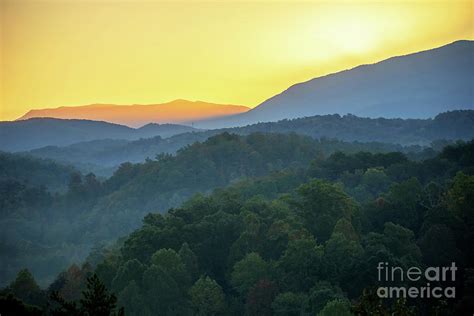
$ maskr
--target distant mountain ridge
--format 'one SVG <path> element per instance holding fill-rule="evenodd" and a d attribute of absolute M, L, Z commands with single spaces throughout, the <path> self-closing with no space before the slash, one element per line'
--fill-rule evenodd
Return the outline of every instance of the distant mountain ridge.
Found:
<path fill-rule="evenodd" d="M 170 123 L 187 124 L 197 120 L 207 119 L 221 117 L 245 112 L 250 109 L 242 105 L 219 104 L 197 101 L 191 101 L 178 99 L 167 103 L 143 105 L 138 104 L 130 105 L 100 104 L 95 104 L 79 106 L 72 106 L 47 109 L 36 109 L 30 111 L 17 120 L 22 120 L 32 118 L 40 118 L 81 119 L 96 120 L 125 125 L 131 127 L 139 127 L 149 123 Z"/>
<path fill-rule="evenodd" d="M 462 40 L 437 48 L 416 53 L 391 58 L 374 64 L 358 66 L 352 69 L 312 79 L 306 82 L 296 84 L 281 93 L 270 98 L 248 112 L 224 118 L 200 122 L 195 126 L 203 128 L 217 128 L 237 126 L 317 115 L 336 114 L 351 114 L 364 117 L 405 118 L 430 118 L 442 112 L 463 109 L 474 109 L 474 41 Z"/>
<path fill-rule="evenodd" d="M 46 146 L 67 146 L 75 143 L 103 139 L 136 140 L 142 138 L 148 138 L 157 136 L 168 137 L 187 132 L 197 131 L 199 130 L 188 126 L 173 124 L 149 124 L 137 129 L 121 125 L 100 121 L 70 119 L 40 118 L 33 118 L 25 120 L 0 122 L 0 150 L 13 152 L 29 150 Z"/>
<path fill-rule="evenodd" d="M 215 135 L 225 132 L 241 135 L 248 135 L 255 132 L 284 134 L 295 133 L 311 137 L 315 139 L 325 138 L 361 144 L 370 144 L 371 148 L 377 148 L 381 151 L 395 150 L 401 150 L 401 145 L 415 145 L 410 150 L 422 150 L 420 146 L 426 146 L 437 140 L 469 140 L 474 138 L 474 110 L 461 110 L 438 114 L 434 119 L 378 119 L 362 118 L 351 115 L 342 116 L 334 115 L 316 116 L 276 122 L 262 123 L 242 127 L 188 132 L 172 136 L 165 139 L 157 137 L 132 141 L 120 140 L 98 140 L 73 144 L 65 147 L 49 146 L 29 151 L 27 154 L 37 157 L 51 159 L 59 162 L 73 165 L 77 168 L 87 172 L 91 171 L 102 176 L 110 175 L 116 166 L 125 162 L 141 162 L 148 158 L 154 159 L 159 153 L 174 154 L 179 149 L 196 142 L 202 142 Z M 333 141 L 336 148 L 339 141 Z"/>
<path fill-rule="evenodd" d="M 197 141 L 203 141 L 210 136 L 224 132 L 229 132 L 244 135 L 255 132 L 280 133 L 298 133 L 316 138 L 325 137 L 348 141 L 395 143 L 405 145 L 421 144 L 428 145 L 431 141 L 439 139 L 448 139 L 453 140 L 460 139 L 467 140 L 474 137 L 474 110 L 460 110 L 438 114 L 434 119 L 389 119 L 381 118 L 377 119 L 363 118 L 352 115 L 329 115 L 317 116 L 274 122 L 260 123 L 242 127 L 216 129 L 207 131 L 186 126 L 173 124 L 149 124 L 137 129 L 111 123 L 86 120 L 68 120 L 45 118 L 39 118 L 10 122 L 0 122 L 0 151 L 8 151 L 13 152 L 34 150 L 48 146 L 59 147 L 53 151 L 62 151 L 61 147 L 87 142 L 95 141 L 93 148 L 103 146 L 105 151 L 109 151 L 109 145 L 113 143 L 114 148 L 125 146 L 122 150 L 126 151 L 131 145 L 126 142 L 142 139 L 147 139 L 159 136 L 160 138 L 150 143 L 145 141 L 134 144 L 133 148 L 141 148 L 141 154 L 132 153 L 137 157 L 131 161 L 138 161 L 152 154 L 162 152 L 174 152 L 181 147 Z M 121 140 L 113 142 L 104 141 L 98 146 L 100 140 Z M 88 145 L 79 147 L 87 149 Z"/>

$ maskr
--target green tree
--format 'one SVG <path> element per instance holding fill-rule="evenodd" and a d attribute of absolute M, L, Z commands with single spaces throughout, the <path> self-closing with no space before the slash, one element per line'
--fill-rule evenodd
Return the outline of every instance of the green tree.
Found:
<path fill-rule="evenodd" d="M 174 313 L 181 308 L 180 305 L 186 304 L 182 293 L 177 282 L 160 267 L 155 265 L 153 265 L 144 272 L 142 281 L 144 294 L 145 304 L 153 315 L 169 315 Z"/>
<path fill-rule="evenodd" d="M 105 258 L 103 261 L 98 264 L 95 270 L 95 272 L 104 283 L 107 287 L 112 287 L 112 283 L 114 278 L 116 277 L 117 271 L 119 267 L 119 263 L 114 260 L 110 258 Z"/>
<path fill-rule="evenodd" d="M 340 233 L 334 233 L 326 243 L 324 250 L 324 264 L 325 278 L 334 282 L 340 282 L 345 284 L 345 278 L 350 278 L 356 265 L 363 255 L 363 249 L 358 241 L 349 239 L 344 235 Z"/>
<path fill-rule="evenodd" d="M 249 253 L 241 260 L 234 265 L 233 270 L 231 276 L 231 282 L 235 289 L 242 295 L 247 294 L 249 289 L 255 285 L 258 281 L 267 277 L 269 273 L 269 267 L 267 263 L 261 258 L 259 254 L 255 253 Z"/>
<path fill-rule="evenodd" d="M 199 271 L 198 266 L 198 259 L 194 252 L 189 247 L 188 243 L 184 242 L 181 247 L 179 251 L 179 255 L 181 258 L 191 279 L 191 281 L 195 281 L 198 276 Z"/>
<path fill-rule="evenodd" d="M 413 231 L 400 225 L 398 225 L 389 222 L 384 225 L 384 243 L 385 247 L 391 251 L 394 256 L 398 258 L 402 261 L 407 265 L 417 265 L 421 260 L 421 252 L 415 240 L 415 236 Z"/>
<path fill-rule="evenodd" d="M 326 281 L 323 281 L 316 283 L 314 287 L 309 291 L 308 299 L 306 303 L 306 308 L 305 306 L 306 311 L 314 315 L 315 314 L 321 311 L 328 302 L 335 299 L 343 299 L 344 295 L 342 291 L 339 287 L 332 284 Z"/>
<path fill-rule="evenodd" d="M 285 290 L 297 292 L 298 291 L 307 291 L 312 287 L 322 272 L 322 259 L 324 251 L 322 246 L 318 246 L 314 238 L 303 238 L 290 241 L 286 250 L 277 263 L 278 268 L 282 285 Z"/>
<path fill-rule="evenodd" d="M 352 306 L 351 311 L 356 315 L 368 315 L 385 316 L 389 316 L 390 314 L 386 307 L 383 305 L 382 301 L 378 296 L 374 290 L 364 289 L 362 294 L 359 298 L 357 302 Z"/>
<path fill-rule="evenodd" d="M 304 304 L 308 299 L 306 294 L 301 293 L 285 292 L 277 295 L 272 304 L 272 308 L 276 316 L 299 316 L 303 314 L 303 310 Z"/>
<path fill-rule="evenodd" d="M 464 220 L 470 227 L 474 227 L 474 176 L 467 175 L 461 172 L 456 174 L 453 180 L 453 182 L 447 194 L 448 198 L 448 206 L 451 211 L 458 216 Z"/>
<path fill-rule="evenodd" d="M 117 294 L 121 291 L 133 280 L 136 284 L 140 286 L 143 273 L 146 267 L 137 260 L 133 259 L 126 262 L 119 268 L 117 272 L 115 277 L 112 282 L 112 288 Z"/>
<path fill-rule="evenodd" d="M 189 292 L 195 315 L 202 316 L 207 316 L 220 315 L 224 313 L 226 307 L 225 300 L 225 296 L 221 287 L 217 282 L 207 276 L 201 276 L 190 289 Z"/>
<path fill-rule="evenodd" d="M 386 199 L 388 203 L 384 209 L 382 214 L 383 218 L 380 219 L 379 223 L 391 222 L 408 228 L 412 230 L 417 230 L 422 220 L 422 214 L 419 205 L 422 200 L 423 194 L 423 189 L 418 179 L 412 176 L 410 179 L 400 183 L 392 185 Z"/>
<path fill-rule="evenodd" d="M 9 289 L 15 296 L 23 301 L 28 304 L 42 306 L 46 301 L 46 297 L 44 293 L 40 288 L 36 282 L 33 276 L 28 269 L 24 269 L 19 271 L 17 275 L 15 280 L 9 285 Z"/>
<path fill-rule="evenodd" d="M 428 227 L 419 240 L 418 243 L 423 256 L 423 261 L 430 266 L 447 266 L 453 262 L 461 262 L 462 254 L 456 244 L 456 237 L 454 233 L 447 225 L 441 224 L 435 224 Z"/>
<path fill-rule="evenodd" d="M 329 301 L 324 307 L 317 315 L 318 316 L 352 316 L 351 310 L 351 306 L 348 300 L 340 299 L 334 299 L 336 300 Z"/>
<path fill-rule="evenodd" d="M 80 301 L 81 309 L 85 315 L 107 316 L 114 315 L 124 315 L 123 309 L 119 309 L 118 312 L 116 307 L 117 299 L 114 294 L 109 294 L 105 286 L 100 280 L 96 274 L 94 274 L 87 279 L 87 289 L 83 293 L 83 297 Z"/>
<path fill-rule="evenodd" d="M 133 279 L 118 295 L 118 301 L 119 305 L 124 307 L 124 311 L 126 315 L 140 315 L 144 316 L 148 315 L 152 315 L 145 303 L 141 290 Z"/>
<path fill-rule="evenodd" d="M 160 249 L 153 254 L 150 261 L 154 265 L 160 268 L 168 275 L 173 278 L 178 285 L 182 288 L 189 286 L 190 281 L 190 277 L 181 257 L 174 250 L 170 249 Z"/>
<path fill-rule="evenodd" d="M 87 278 L 87 283 L 86 288 L 82 293 L 82 297 L 78 303 L 74 301 L 67 301 L 57 292 L 53 292 L 51 296 L 52 301 L 56 303 L 56 307 L 52 308 L 51 313 L 52 315 L 61 316 L 81 316 L 86 315 L 93 316 L 91 315 L 104 316 L 123 316 L 124 312 L 123 308 L 117 308 L 117 299 L 114 294 L 110 294 L 105 286 L 96 274 L 94 274 Z"/>
<path fill-rule="evenodd" d="M 349 219 L 356 209 L 356 204 L 339 186 L 320 180 L 313 180 L 308 183 L 303 185 L 298 188 L 299 198 L 297 202 L 299 214 L 304 218 L 308 229 L 320 241 L 326 241 L 330 236 L 337 221 L 341 218 L 345 218 Z"/>
<path fill-rule="evenodd" d="M 361 179 L 361 185 L 374 197 L 375 197 L 382 192 L 385 192 L 389 187 L 391 182 L 389 178 L 385 173 L 383 169 L 379 168 L 370 168 L 366 170 Z"/>
<path fill-rule="evenodd" d="M 358 242 L 361 239 L 350 221 L 344 218 L 340 218 L 336 223 L 333 230 L 332 235 L 339 234 L 341 234 L 345 239 Z"/>
<path fill-rule="evenodd" d="M 257 282 L 249 291 L 246 301 L 246 314 L 250 316 L 270 316 L 273 314 L 271 305 L 274 299 L 278 292 L 276 284 L 268 280 L 262 279 Z"/>

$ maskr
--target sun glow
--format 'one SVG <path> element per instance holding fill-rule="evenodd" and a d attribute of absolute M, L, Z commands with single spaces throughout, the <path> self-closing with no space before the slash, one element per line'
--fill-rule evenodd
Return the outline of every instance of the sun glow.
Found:
<path fill-rule="evenodd" d="M 176 99 L 200 100 L 218 103 L 240 104 L 252 107 L 297 82 L 365 63 L 371 63 L 393 56 L 440 46 L 459 39 L 474 39 L 473 1 L 378 1 L 370 2 L 350 1 L 262 2 L 220 1 L 210 2 L 188 1 L 170 2 L 150 1 L 78 0 L 1 0 L 1 21 L 0 54 L 1 61 L 0 120 L 15 119 L 31 109 L 97 103 L 136 104 L 161 103 Z"/>

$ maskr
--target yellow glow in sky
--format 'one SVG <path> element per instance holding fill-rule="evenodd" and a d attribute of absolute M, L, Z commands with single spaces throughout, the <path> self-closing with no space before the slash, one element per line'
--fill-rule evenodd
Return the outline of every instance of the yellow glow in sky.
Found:
<path fill-rule="evenodd" d="M 16 119 L 30 109 L 96 103 L 137 104 L 161 103 L 176 99 L 202 100 L 211 102 L 240 104 L 252 107 L 298 82 L 365 63 L 372 63 L 390 57 L 440 46 L 459 39 L 474 39 L 473 1 L 328 1 L 284 2 L 262 1 L 258 2 L 224 1 L 205 2 L 193 1 L 165 2 L 152 1 L 76 0 L 0 0 L 0 81 L 0 120 Z"/>

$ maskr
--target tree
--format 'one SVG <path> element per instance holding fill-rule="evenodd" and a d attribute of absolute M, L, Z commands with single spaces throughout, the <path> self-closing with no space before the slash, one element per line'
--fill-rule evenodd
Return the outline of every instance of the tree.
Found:
<path fill-rule="evenodd" d="M 336 300 L 329 301 L 325 306 L 317 315 L 318 316 L 352 316 L 351 309 L 350 311 L 351 306 L 348 300 L 340 299 L 334 299 Z"/>
<path fill-rule="evenodd" d="M 363 249 L 357 240 L 352 240 L 345 237 L 347 236 L 340 233 L 334 233 L 326 243 L 324 253 L 324 270 L 326 279 L 336 283 L 339 282 L 346 285 L 348 283 L 343 281 L 349 281 L 350 277 L 353 273 L 353 270 L 357 263 L 363 255 Z M 349 288 L 353 285 L 349 285 L 347 287 Z"/>
<path fill-rule="evenodd" d="M 403 227 L 403 226 L 388 222 L 384 226 L 384 244 L 386 248 L 390 250 L 395 257 L 398 258 L 408 266 L 416 266 L 421 260 L 421 252 L 415 241 L 415 236 L 412 230 Z"/>
<path fill-rule="evenodd" d="M 74 264 L 72 264 L 63 275 L 62 273 L 60 277 L 64 278 L 63 286 L 58 290 L 60 295 L 66 300 L 78 300 L 81 296 L 81 292 L 85 289 L 88 277 L 92 274 L 92 270 L 89 265 L 85 265 L 81 268 Z"/>
<path fill-rule="evenodd" d="M 255 253 L 249 253 L 241 260 L 234 265 L 233 270 L 231 276 L 231 283 L 240 294 L 243 295 L 247 294 L 249 289 L 253 286 L 260 280 L 268 277 L 269 268 L 267 263 L 261 258 L 259 254 Z"/>
<path fill-rule="evenodd" d="M 339 186 L 320 180 L 313 180 L 308 183 L 303 185 L 298 188 L 299 199 L 297 200 L 298 212 L 305 220 L 308 230 L 313 233 L 317 240 L 326 241 L 330 236 L 337 221 L 341 218 L 345 218 L 349 219 L 356 209 L 356 204 Z"/>
<path fill-rule="evenodd" d="M 112 289 L 117 293 L 121 292 L 130 282 L 134 281 L 136 285 L 141 285 L 141 280 L 146 267 L 137 260 L 133 259 L 128 261 L 119 268 L 117 272 L 115 277 L 112 282 Z"/>
<path fill-rule="evenodd" d="M 262 279 L 256 283 L 254 287 L 251 288 L 247 296 L 246 305 L 246 309 L 247 315 L 252 316 L 266 316 L 266 315 L 270 316 L 273 314 L 271 305 L 278 292 L 276 284 L 268 280 Z"/>
<path fill-rule="evenodd" d="M 417 230 L 420 226 L 422 215 L 420 211 L 419 205 L 422 200 L 423 193 L 423 189 L 418 179 L 412 176 L 411 178 L 403 182 L 391 186 L 387 199 L 388 202 L 385 208 L 383 208 L 382 217 L 379 222 L 381 223 L 390 222 L 406 227 L 412 230 Z"/>
<path fill-rule="evenodd" d="M 272 308 L 276 316 L 299 316 L 303 314 L 303 306 L 307 299 L 307 295 L 300 293 L 287 292 L 277 295 L 272 304 Z"/>
<path fill-rule="evenodd" d="M 198 276 L 199 271 L 198 266 L 198 261 L 197 257 L 193 251 L 189 247 L 188 243 L 184 242 L 181 247 L 179 251 L 179 255 L 181 258 L 191 279 L 191 281 L 195 281 Z"/>
<path fill-rule="evenodd" d="M 116 259 L 115 261 L 111 258 L 105 258 L 102 262 L 97 265 L 95 272 L 108 288 L 112 286 L 113 279 L 115 278 L 119 264 Z"/>
<path fill-rule="evenodd" d="M 315 285 L 309 292 L 308 301 L 307 299 L 305 310 L 314 315 L 322 310 L 327 303 L 328 302 L 335 299 L 343 299 L 344 295 L 342 291 L 339 287 L 332 284 L 326 281 L 322 281 L 315 284 Z"/>
<path fill-rule="evenodd" d="M 68 186 L 69 193 L 72 194 L 80 193 L 82 189 L 82 183 L 83 185 L 82 176 L 79 172 L 74 172 L 72 173 L 71 173 Z"/>
<path fill-rule="evenodd" d="M 340 218 L 336 223 L 333 230 L 332 235 L 339 234 L 343 235 L 345 239 L 358 242 L 361 239 L 350 221 L 344 218 Z"/>
<path fill-rule="evenodd" d="M 474 241 L 474 175 L 467 175 L 459 171 L 454 178 L 447 194 L 447 204 L 449 212 L 455 215 L 463 223 L 461 230 L 459 226 L 455 228 L 457 231 L 457 240 L 460 249 L 463 253 L 465 258 L 465 264 L 469 267 L 474 266 L 474 249 L 472 245 Z M 474 149 L 471 149 L 471 155 L 474 150 Z"/>
<path fill-rule="evenodd" d="M 447 194 L 448 198 L 448 205 L 450 210 L 455 214 L 464 220 L 470 227 L 474 227 L 474 176 L 470 176 L 460 172 L 454 177 L 452 185 Z"/>
<path fill-rule="evenodd" d="M 383 304 L 381 300 L 376 293 L 375 290 L 369 289 L 363 289 L 363 293 L 356 303 L 351 308 L 352 312 L 357 315 L 370 315 L 385 316 L 389 316 L 390 314 L 389 312 Z"/>
<path fill-rule="evenodd" d="M 322 246 L 318 246 L 314 238 L 303 238 L 290 241 L 286 250 L 283 255 L 277 263 L 280 275 L 281 284 L 285 290 L 294 291 L 307 291 L 313 286 L 321 272 L 322 264 L 323 250 Z"/>
<path fill-rule="evenodd" d="M 220 315 L 224 313 L 226 305 L 225 302 L 225 297 L 221 287 L 217 282 L 207 276 L 201 276 L 190 289 L 189 292 L 191 300 L 193 306 L 194 314 L 198 316 L 208 316 Z"/>
<path fill-rule="evenodd" d="M 85 315 L 110 316 L 123 316 L 124 312 L 123 308 L 117 309 L 116 303 L 117 299 L 114 294 L 110 294 L 103 283 L 101 281 L 96 274 L 94 274 L 87 278 L 86 290 L 82 291 L 82 297 L 78 303 L 73 301 L 67 301 L 57 292 L 53 292 L 51 296 L 52 301 L 56 303 L 57 307 L 53 307 L 50 314 L 58 316 L 81 316 Z"/>
<path fill-rule="evenodd" d="M 39 306 L 44 304 L 46 301 L 46 297 L 44 293 L 40 288 L 36 282 L 33 276 L 28 269 L 24 269 L 19 271 L 16 278 L 9 286 L 9 291 L 18 298 L 28 304 L 37 305 Z"/>
<path fill-rule="evenodd" d="M 118 302 L 120 306 L 123 306 L 126 315 L 152 315 L 149 310 L 145 303 L 141 290 L 133 279 L 118 295 Z"/>
<path fill-rule="evenodd" d="M 431 266 L 447 266 L 453 262 L 460 262 L 462 257 L 461 251 L 457 248 L 455 234 L 447 225 L 441 224 L 436 224 L 429 226 L 419 240 L 418 244 L 423 255 L 423 262 Z"/>
<path fill-rule="evenodd" d="M 81 309 L 86 315 L 107 316 L 112 315 L 124 315 L 123 309 L 119 309 L 117 313 L 116 308 L 117 297 L 113 294 L 109 294 L 105 286 L 100 280 L 96 274 L 94 274 L 87 279 L 87 289 L 83 293 L 83 297 L 80 301 Z"/>
<path fill-rule="evenodd" d="M 142 281 L 144 294 L 145 304 L 153 315 L 166 315 L 180 309 L 180 305 L 185 305 L 184 297 L 176 281 L 164 271 L 162 267 L 154 265 L 152 265 L 144 272 Z"/>
<path fill-rule="evenodd" d="M 150 261 L 154 265 L 160 268 L 176 282 L 180 288 L 185 288 L 189 285 L 190 281 L 190 277 L 181 257 L 172 249 L 160 249 L 153 254 Z"/>

